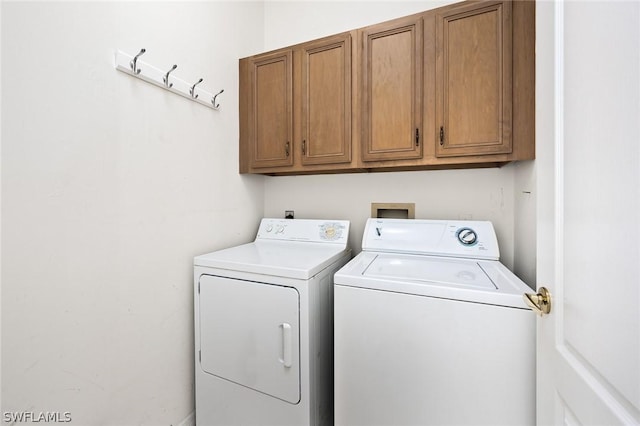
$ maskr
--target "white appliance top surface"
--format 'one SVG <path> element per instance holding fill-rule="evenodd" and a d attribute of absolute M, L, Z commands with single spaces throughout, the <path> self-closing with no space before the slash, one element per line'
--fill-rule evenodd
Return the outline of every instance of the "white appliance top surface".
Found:
<path fill-rule="evenodd" d="M 455 300 L 527 309 L 522 296 L 526 292 L 532 291 L 529 287 L 498 261 L 465 259 L 405 254 L 390 254 L 370 252 L 362 252 L 336 273 L 334 279 L 335 285 L 340 285 Z"/>
<path fill-rule="evenodd" d="M 395 279 L 400 278 L 414 282 L 435 283 L 451 286 L 495 290 L 496 286 L 478 263 L 474 261 L 454 258 L 441 258 L 421 256 L 400 256 L 393 254 L 378 254 L 371 262 L 362 275 L 366 278 Z"/>
<path fill-rule="evenodd" d="M 347 246 L 349 221 L 337 221 L 285 219 L 262 219 L 255 242 L 233 247 L 194 257 L 194 265 L 250 273 L 299 279 L 309 279 L 345 255 L 351 253 Z"/>
<path fill-rule="evenodd" d="M 527 309 L 522 297 L 523 293 L 531 291 L 529 287 L 498 261 L 499 253 L 496 235 L 491 222 L 384 219 L 368 219 L 363 238 L 363 251 L 335 274 L 334 284 L 378 290 Z"/>

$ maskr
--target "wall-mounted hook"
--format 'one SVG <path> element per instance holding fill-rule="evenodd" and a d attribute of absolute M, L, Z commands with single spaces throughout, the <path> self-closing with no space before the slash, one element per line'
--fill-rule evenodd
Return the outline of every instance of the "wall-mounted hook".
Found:
<path fill-rule="evenodd" d="M 216 100 L 217 96 L 224 92 L 224 89 L 223 89 L 218 92 L 218 93 L 214 95 L 211 101 L 212 104 L 214 108 L 219 108 L 220 105 L 218 104 L 216 104 Z"/>
<path fill-rule="evenodd" d="M 167 72 L 163 78 L 163 82 L 164 82 L 166 88 L 171 88 L 173 85 L 173 83 L 169 83 L 169 74 L 177 68 L 177 65 L 174 64 L 171 69 Z"/>
<path fill-rule="evenodd" d="M 201 78 L 194 84 L 180 78 L 176 74 L 177 65 L 173 65 L 168 71 L 167 68 L 160 69 L 145 61 L 143 62 L 138 59 L 146 52 L 146 49 L 141 49 L 137 55 L 131 55 L 118 50 L 115 51 L 114 62 L 115 69 L 128 75 L 147 82 L 199 104 L 214 110 L 219 110 L 218 99 L 223 92 L 221 89 L 218 93 L 213 93 L 203 88 L 204 84 L 200 85 L 205 79 Z"/>
<path fill-rule="evenodd" d="M 137 67 L 137 61 L 138 57 L 139 57 L 147 51 L 143 47 L 140 51 L 133 59 L 130 63 L 130 67 L 134 75 L 139 75 L 141 71 L 141 69 Z"/>
<path fill-rule="evenodd" d="M 193 99 L 194 98 L 195 99 L 199 97 L 197 96 L 199 95 L 195 94 L 195 89 L 196 85 L 200 84 L 203 80 L 203 78 L 200 78 L 199 81 L 194 84 L 191 88 L 189 92 Z"/>

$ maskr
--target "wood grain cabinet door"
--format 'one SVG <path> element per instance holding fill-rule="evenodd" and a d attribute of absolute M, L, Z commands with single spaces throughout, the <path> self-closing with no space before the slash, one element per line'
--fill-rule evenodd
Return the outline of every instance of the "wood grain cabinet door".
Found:
<path fill-rule="evenodd" d="M 302 76 L 301 80 L 302 110 L 302 140 L 301 145 L 303 165 L 347 163 L 351 161 L 351 35 L 345 34 L 304 45 L 302 49 Z"/>
<path fill-rule="evenodd" d="M 437 16 L 436 47 L 436 152 L 437 157 L 510 153 L 512 149 L 511 127 L 512 121 L 512 22 L 511 1 L 489 3 L 483 2 L 449 10 Z"/>
<path fill-rule="evenodd" d="M 250 103 L 248 111 L 249 119 L 250 162 L 252 168 L 260 168 L 289 166 L 293 164 L 293 158 L 291 154 L 293 138 L 293 121 L 292 86 L 293 82 L 292 65 L 292 49 L 254 57 L 250 65 L 250 82 L 251 86 Z"/>
<path fill-rule="evenodd" d="M 362 107 L 361 149 L 363 161 L 395 160 L 421 158 L 422 154 L 422 137 L 421 133 L 422 113 L 422 100 L 423 23 L 421 17 L 409 17 L 365 28 L 361 31 L 362 55 L 361 91 Z"/>

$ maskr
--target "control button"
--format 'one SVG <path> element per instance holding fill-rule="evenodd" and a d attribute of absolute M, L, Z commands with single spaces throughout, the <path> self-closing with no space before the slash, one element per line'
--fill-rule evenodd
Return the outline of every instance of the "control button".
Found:
<path fill-rule="evenodd" d="M 477 244 L 477 234 L 473 229 L 469 228 L 462 228 L 457 231 L 456 235 L 459 242 L 466 246 L 471 246 Z"/>

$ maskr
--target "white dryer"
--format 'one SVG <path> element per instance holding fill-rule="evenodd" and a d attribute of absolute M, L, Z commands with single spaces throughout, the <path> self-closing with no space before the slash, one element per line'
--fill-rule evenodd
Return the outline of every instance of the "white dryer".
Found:
<path fill-rule="evenodd" d="M 196 394 L 196 423 L 201 426 L 228 425 L 328 425 L 333 423 L 332 366 L 332 294 L 334 273 L 352 257 L 347 245 L 350 222 L 333 220 L 262 219 L 254 242 L 195 257 L 194 262 Z"/>
<path fill-rule="evenodd" d="M 499 262 L 499 251 L 495 233 L 491 222 L 379 219 L 368 219 L 363 238 L 363 251 L 336 274 L 334 291 L 335 353 L 335 425 L 535 425 L 535 317 L 523 302 L 523 294 L 531 289 Z"/>

